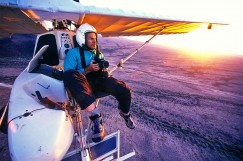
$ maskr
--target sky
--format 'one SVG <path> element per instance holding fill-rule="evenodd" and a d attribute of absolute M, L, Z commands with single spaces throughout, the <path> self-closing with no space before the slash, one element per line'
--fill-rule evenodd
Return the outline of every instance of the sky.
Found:
<path fill-rule="evenodd" d="M 217 54 L 232 55 L 236 54 L 239 55 L 243 55 L 243 0 L 225 0 L 217 1 L 219 0 L 207 1 L 208 0 L 201 1 L 197 1 L 201 5 L 195 5 L 195 3 L 191 3 L 190 0 L 185 0 L 182 8 L 178 11 L 174 10 L 171 13 L 171 15 L 183 14 L 183 16 L 188 17 L 202 17 L 202 19 L 205 17 L 209 17 L 213 20 L 220 21 L 231 24 L 227 26 L 221 26 L 217 28 L 213 28 L 209 31 L 205 25 L 205 27 L 187 34 L 179 35 L 160 36 L 155 38 L 152 42 L 157 44 L 166 45 L 170 46 L 183 48 L 189 50 L 193 53 L 195 51 L 205 55 L 210 54 Z M 176 0 L 172 0 L 172 3 L 177 3 L 173 2 Z"/>
<path fill-rule="evenodd" d="M 225 26 L 215 27 L 213 26 L 211 30 L 207 30 L 207 26 L 192 32 L 186 34 L 176 35 L 164 35 L 155 37 L 151 42 L 152 43 L 168 46 L 176 48 L 180 48 L 194 52 L 201 53 L 207 55 L 213 54 L 236 55 L 243 55 L 243 0 L 114 0 L 104 0 L 106 1 L 98 0 L 83 0 L 82 3 L 89 5 L 93 5 L 102 7 L 106 7 L 108 6 L 115 9 L 120 8 L 126 8 L 124 9 L 144 13 L 151 13 L 173 18 L 177 19 L 194 20 L 214 22 L 225 23 L 230 25 Z M 139 40 L 144 42 L 152 36 L 140 36 L 138 37 L 127 37 L 130 39 Z"/>
<path fill-rule="evenodd" d="M 168 15 L 171 17 L 177 17 L 187 19 L 204 20 L 220 22 L 229 24 L 229 25 L 216 28 L 213 27 L 212 30 L 207 30 L 206 26 L 198 30 L 191 32 L 187 34 L 177 35 L 166 35 L 158 36 L 150 42 L 158 44 L 179 47 L 198 52 L 212 54 L 224 54 L 228 55 L 232 54 L 243 55 L 243 0 L 121 0 L 116 0 L 114 4 L 114 0 L 99 1 L 101 0 L 91 0 L 85 2 L 96 5 L 104 7 L 112 5 L 115 9 L 116 8 L 124 7 L 129 10 L 133 10 L 139 12 L 152 12 L 157 14 Z M 129 37 L 129 39 L 133 39 L 138 40 L 145 41 L 150 37 Z"/>
<path fill-rule="evenodd" d="M 170 47 L 179 48 L 191 51 L 191 53 L 196 52 L 198 53 L 196 54 L 203 54 L 206 56 L 214 54 L 215 55 L 242 55 L 243 57 L 243 24 L 242 26 L 234 25 L 229 25 L 227 26 L 221 26 L 217 28 L 212 28 L 211 30 L 207 30 L 206 27 L 204 28 L 199 29 L 186 34 L 167 35 L 163 35 L 155 37 L 151 42 L 152 43 Z M 152 36 L 148 36 L 144 37 L 128 37 L 128 39 L 137 40 L 143 41 L 144 42 L 150 38 Z"/>

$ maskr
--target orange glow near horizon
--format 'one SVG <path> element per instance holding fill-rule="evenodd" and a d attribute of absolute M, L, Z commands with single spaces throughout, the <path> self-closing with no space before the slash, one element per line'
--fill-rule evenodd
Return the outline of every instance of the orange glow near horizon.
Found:
<path fill-rule="evenodd" d="M 221 26 L 219 27 L 210 29 L 212 30 L 200 29 L 182 36 L 185 36 L 177 40 L 174 40 L 175 46 L 176 46 L 201 53 L 205 55 L 213 55 L 217 54 L 224 55 L 232 55 L 236 54 L 239 55 L 243 55 L 243 44 L 242 46 L 243 38 L 243 34 L 242 29 L 241 27 L 233 26 Z M 168 44 L 173 46 L 173 43 Z"/>
<path fill-rule="evenodd" d="M 243 55 L 243 25 L 227 25 L 223 26 L 212 27 L 209 31 L 206 26 L 201 29 L 196 30 L 186 34 L 170 35 L 163 35 L 155 37 L 151 42 L 152 43 L 173 48 L 184 52 L 181 52 L 193 57 L 197 57 L 201 59 L 210 57 L 214 56 L 231 55 Z M 144 42 L 150 38 L 146 36 L 147 37 L 136 37 L 134 38 L 130 37 L 129 39 L 144 41 Z"/>
<path fill-rule="evenodd" d="M 225 23 L 230 25 L 220 26 L 216 27 L 213 25 L 211 30 L 208 30 L 206 25 L 205 27 L 189 33 L 180 35 L 167 35 L 157 36 L 151 43 L 159 44 L 163 46 L 168 46 L 180 50 L 182 50 L 191 55 L 197 55 L 208 57 L 215 55 L 243 55 L 243 19 L 242 15 L 243 7 L 243 0 L 213 0 L 215 1 L 208 0 L 200 1 L 188 0 L 182 1 L 174 0 L 169 1 L 165 1 L 163 4 L 165 5 L 157 5 L 160 3 L 139 3 L 144 5 L 139 6 L 140 11 L 149 10 L 162 15 L 168 15 L 171 17 L 181 17 L 187 20 L 199 20 L 205 22 L 220 22 Z M 142 41 L 144 42 L 152 36 L 143 37 L 129 38 L 130 39 Z M 132 9 L 135 7 L 132 5 L 128 6 Z M 162 0 L 154 0 L 159 2 Z"/>

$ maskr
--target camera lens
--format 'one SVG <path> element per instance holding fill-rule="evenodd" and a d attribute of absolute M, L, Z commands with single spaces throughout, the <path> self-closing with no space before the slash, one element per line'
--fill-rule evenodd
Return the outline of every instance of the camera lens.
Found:
<path fill-rule="evenodd" d="M 103 65 L 102 63 L 103 68 L 108 68 L 109 66 L 109 62 L 107 61 L 103 61 Z"/>

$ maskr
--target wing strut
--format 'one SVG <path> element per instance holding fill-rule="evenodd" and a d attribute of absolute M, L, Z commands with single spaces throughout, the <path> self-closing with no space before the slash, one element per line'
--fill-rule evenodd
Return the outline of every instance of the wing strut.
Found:
<path fill-rule="evenodd" d="M 123 64 L 134 55 L 140 50 L 147 44 L 156 36 L 161 33 L 164 29 L 165 28 L 164 25 L 160 31 L 159 31 L 148 40 L 141 46 L 138 48 L 133 52 L 125 58 L 120 60 L 119 64 L 118 64 L 110 70 L 110 74 L 111 73 L 117 69 L 118 68 L 122 68 Z"/>

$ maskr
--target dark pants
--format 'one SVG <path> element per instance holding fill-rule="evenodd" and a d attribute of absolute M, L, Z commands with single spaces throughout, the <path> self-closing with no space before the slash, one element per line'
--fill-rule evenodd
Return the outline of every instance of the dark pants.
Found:
<path fill-rule="evenodd" d="M 64 71 L 63 77 L 64 83 L 66 88 L 70 91 L 72 95 L 79 104 L 82 110 L 84 110 L 96 100 L 96 97 L 94 93 L 100 92 L 104 92 L 115 97 L 117 100 L 119 104 L 119 108 L 122 112 L 127 113 L 130 111 L 131 97 L 131 89 L 122 81 L 116 79 L 112 77 L 104 78 L 88 79 L 81 73 L 77 71 L 73 70 L 69 70 L 65 72 Z"/>

